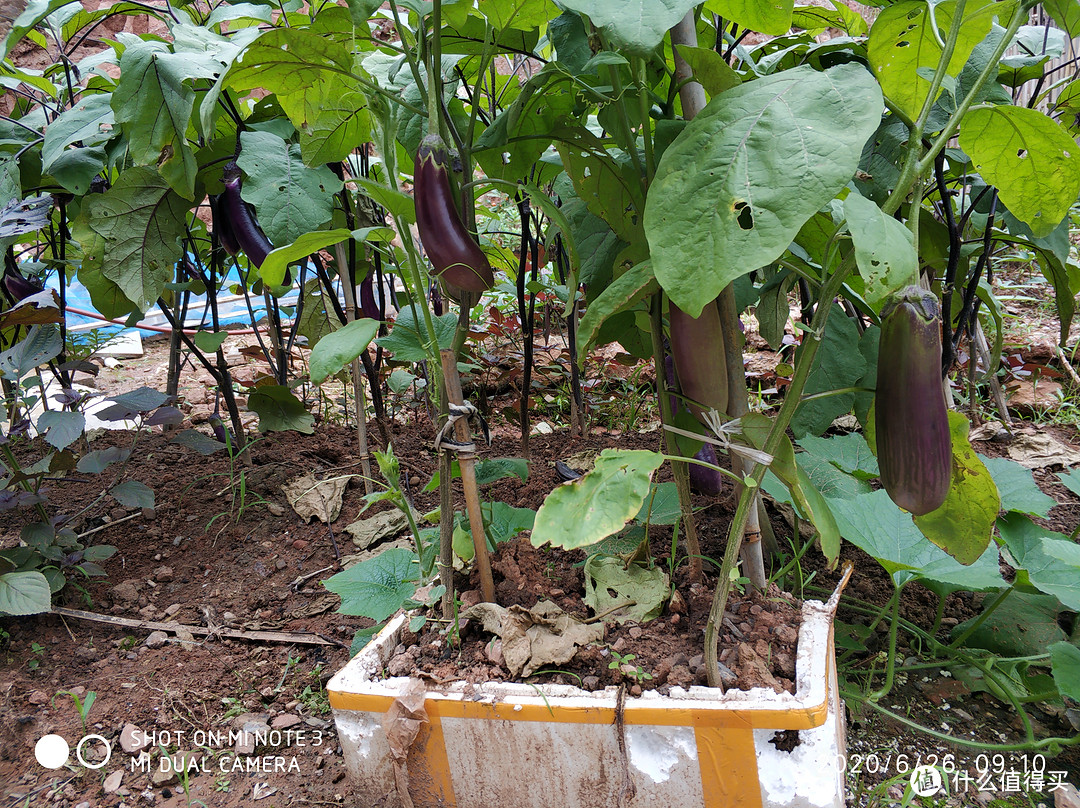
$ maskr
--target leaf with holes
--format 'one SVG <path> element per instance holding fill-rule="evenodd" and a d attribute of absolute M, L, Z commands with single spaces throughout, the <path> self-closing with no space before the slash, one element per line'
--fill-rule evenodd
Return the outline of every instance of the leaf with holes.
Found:
<path fill-rule="evenodd" d="M 732 89 L 713 99 L 663 153 L 645 205 L 645 227 L 657 280 L 679 307 L 694 317 L 731 281 L 776 259 L 787 249 L 806 221 L 834 197 L 853 177 L 864 145 L 879 126 L 883 102 L 878 84 L 864 67 L 850 63 L 820 73 L 806 66 L 761 78 Z"/>
<path fill-rule="evenodd" d="M 1036 237 L 1044 237 L 1054 231 L 1076 201 L 1080 188 L 1080 148 L 1062 126 L 1041 112 L 1021 107 L 976 107 L 965 117 L 959 136 L 960 144 L 986 182 L 997 187 L 1002 201 L 1013 215 L 1028 225 Z"/>
<path fill-rule="evenodd" d="M 566 549 L 572 549 L 590 545 L 620 530 L 640 509 L 650 489 L 651 474 L 663 463 L 663 456 L 651 451 L 606 449 L 597 457 L 592 471 L 577 480 L 558 486 L 547 497 L 537 513 L 531 539 L 533 545 L 539 547 L 546 543 Z"/>
<path fill-rule="evenodd" d="M 844 212 L 854 245 L 859 272 L 865 282 L 864 300 L 873 305 L 879 303 L 891 294 L 900 290 L 917 277 L 918 259 L 911 230 L 895 218 L 885 215 L 877 205 L 856 193 L 851 193 L 844 202 Z"/>

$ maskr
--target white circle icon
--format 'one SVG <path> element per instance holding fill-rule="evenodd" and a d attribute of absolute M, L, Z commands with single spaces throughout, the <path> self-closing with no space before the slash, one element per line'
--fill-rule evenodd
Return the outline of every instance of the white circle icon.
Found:
<path fill-rule="evenodd" d="M 100 735 L 96 734 L 88 734 L 81 739 L 76 748 L 76 754 L 79 761 L 84 767 L 91 769 L 99 769 L 105 766 L 109 761 L 111 757 L 111 745 L 107 739 Z M 83 756 L 83 748 L 87 741 L 97 741 L 104 747 L 105 753 L 105 757 L 100 763 L 94 764 L 87 762 Z"/>
<path fill-rule="evenodd" d="M 56 734 L 49 734 L 39 739 L 35 746 L 35 757 L 40 765 L 49 769 L 57 769 L 61 767 L 67 762 L 69 754 L 69 745 L 64 738 Z"/>
<path fill-rule="evenodd" d="M 911 772 L 909 779 L 910 786 L 916 795 L 924 797 L 931 796 L 937 793 L 942 788 L 942 778 L 940 772 L 933 766 L 924 765 L 914 768 Z"/>

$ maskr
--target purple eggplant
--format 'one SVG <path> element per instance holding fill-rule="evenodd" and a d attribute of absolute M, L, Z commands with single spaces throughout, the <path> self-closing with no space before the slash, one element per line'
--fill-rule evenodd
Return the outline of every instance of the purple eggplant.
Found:
<path fill-rule="evenodd" d="M 237 246 L 244 252 L 255 267 L 260 267 L 273 246 L 260 227 L 252 209 L 241 197 L 241 171 L 235 163 L 229 163 L 225 169 L 224 181 L 225 185 L 224 198 L 224 214 L 227 219 Z"/>
<path fill-rule="evenodd" d="M 211 209 L 214 232 L 217 237 L 219 243 L 228 254 L 234 257 L 240 252 L 240 247 L 232 230 L 229 218 L 224 211 L 225 205 L 222 195 L 210 195 L 209 200 Z"/>
<path fill-rule="evenodd" d="M 717 470 L 694 464 L 689 464 L 689 481 L 692 490 L 700 494 L 711 496 L 718 496 L 724 489 L 724 474 Z M 694 456 L 695 459 L 718 466 L 718 459 L 712 444 L 705 442 Z"/>
<path fill-rule="evenodd" d="M 434 268 L 434 274 L 462 290 L 480 293 L 494 286 L 494 276 L 487 258 L 464 224 L 454 202 L 449 175 L 449 160 L 446 145 L 439 135 L 430 134 L 422 140 L 417 157 L 414 178 L 414 198 L 417 216 L 417 226 L 423 246 Z"/>
<path fill-rule="evenodd" d="M 26 278 L 16 270 L 8 269 L 4 273 L 2 282 L 5 290 L 11 298 L 16 303 L 42 291 L 43 287 L 40 283 Z"/>
<path fill-rule="evenodd" d="M 376 300 L 374 293 L 374 270 L 370 270 L 360 285 L 360 307 L 364 317 L 370 319 L 379 320 L 383 320 L 382 312 Z"/>
<path fill-rule="evenodd" d="M 941 332 L 938 301 L 933 294 L 916 286 L 908 286 L 884 309 L 880 340 L 875 401 L 875 435 L 882 484 L 894 503 L 915 515 L 924 515 L 939 508 L 946 499 L 951 484 L 952 460 L 951 439 L 941 374 Z"/>

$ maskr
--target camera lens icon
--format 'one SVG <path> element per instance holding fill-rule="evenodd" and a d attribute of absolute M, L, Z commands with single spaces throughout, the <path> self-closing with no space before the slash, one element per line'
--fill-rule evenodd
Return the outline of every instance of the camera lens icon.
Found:
<path fill-rule="evenodd" d="M 77 760 L 83 767 L 96 770 L 105 766 L 111 758 L 112 747 L 110 741 L 98 734 L 88 734 L 79 741 L 75 750 Z M 54 770 L 62 767 L 68 762 L 70 755 L 70 747 L 65 738 L 56 734 L 48 734 L 39 739 L 35 746 L 35 757 L 38 763 L 45 768 Z M 83 755 L 88 753 L 95 748 L 94 744 L 98 744 L 103 751 L 103 759 L 98 762 L 91 762 Z"/>

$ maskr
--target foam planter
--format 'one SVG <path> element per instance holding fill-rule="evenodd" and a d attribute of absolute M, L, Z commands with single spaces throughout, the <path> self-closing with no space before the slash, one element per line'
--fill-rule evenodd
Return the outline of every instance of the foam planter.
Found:
<path fill-rule="evenodd" d="M 406 628 L 407 615 L 399 615 L 328 683 L 328 691 L 346 766 L 352 781 L 351 804 L 358 806 L 403 806 L 399 789 L 407 789 L 415 808 L 450 806 L 463 808 L 597 808 L 653 806 L 689 808 L 843 808 L 844 723 L 838 694 L 832 628 L 838 593 L 827 604 L 811 601 L 803 603 L 794 695 L 760 689 L 722 692 L 708 687 L 673 688 L 668 696 L 649 691 L 620 705 L 616 688 L 591 693 L 572 686 L 455 682 L 442 687 L 408 678 L 379 678 Z M 394 718 L 410 697 L 420 710 L 405 749 Z M 772 741 L 783 730 L 798 730 L 798 746 L 783 752 Z M 391 748 L 396 739 L 397 763 Z"/>

